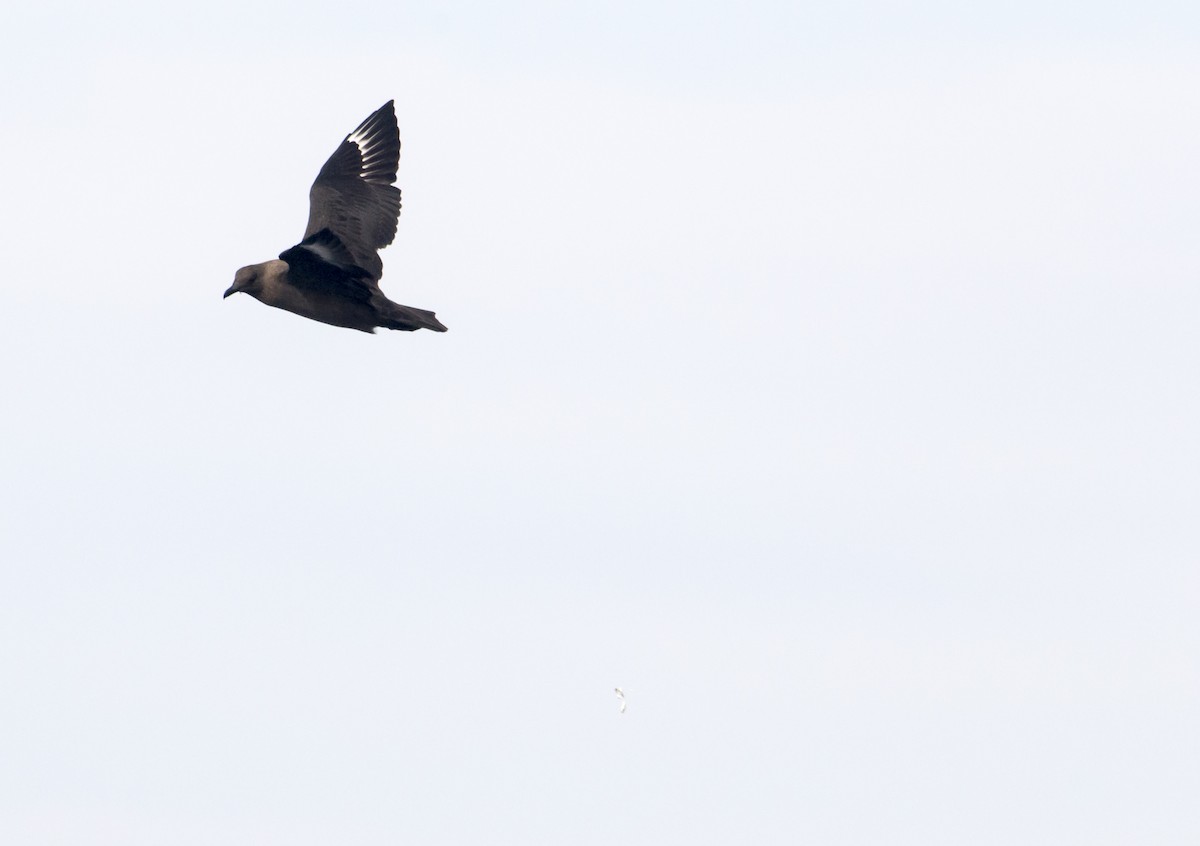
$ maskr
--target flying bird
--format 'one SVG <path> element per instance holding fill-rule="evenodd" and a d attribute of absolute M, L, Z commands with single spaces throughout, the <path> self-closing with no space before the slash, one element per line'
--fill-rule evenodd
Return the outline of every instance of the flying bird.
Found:
<path fill-rule="evenodd" d="M 614 689 L 619 701 L 619 713 L 625 713 L 626 709 L 626 702 L 625 695 L 620 687 L 614 688 Z"/>
<path fill-rule="evenodd" d="M 310 212 L 303 240 L 280 254 L 278 259 L 240 268 L 224 297 L 243 291 L 263 303 L 324 323 L 373 333 L 376 327 L 407 331 L 425 328 L 444 333 L 446 329 L 433 312 L 393 303 L 378 288 L 383 266 L 378 251 L 394 241 L 401 207 L 401 191 L 392 184 L 397 176 L 400 142 L 393 101 L 388 102 L 367 118 L 343 140 L 320 171 L 310 190 Z"/>

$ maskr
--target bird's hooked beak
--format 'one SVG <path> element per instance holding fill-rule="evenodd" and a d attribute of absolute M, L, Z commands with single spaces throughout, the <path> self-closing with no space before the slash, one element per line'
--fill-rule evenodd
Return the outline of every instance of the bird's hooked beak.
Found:
<path fill-rule="evenodd" d="M 233 294 L 239 291 L 237 284 L 235 283 L 226 290 L 223 295 L 223 299 L 228 297 Z"/>

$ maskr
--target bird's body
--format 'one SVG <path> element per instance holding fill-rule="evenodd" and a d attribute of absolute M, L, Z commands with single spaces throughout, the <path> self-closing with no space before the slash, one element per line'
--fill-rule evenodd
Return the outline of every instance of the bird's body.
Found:
<path fill-rule="evenodd" d="M 432 312 L 388 301 L 377 284 L 383 272 L 378 250 L 390 244 L 395 236 L 400 208 L 400 191 L 392 185 L 397 173 L 400 145 L 393 101 L 389 101 L 346 137 L 321 170 L 310 191 L 310 213 L 304 239 L 272 260 L 239 269 L 225 297 L 237 292 L 247 293 L 265 304 L 335 326 L 371 332 L 377 327 L 408 331 L 424 328 L 447 331 Z"/>

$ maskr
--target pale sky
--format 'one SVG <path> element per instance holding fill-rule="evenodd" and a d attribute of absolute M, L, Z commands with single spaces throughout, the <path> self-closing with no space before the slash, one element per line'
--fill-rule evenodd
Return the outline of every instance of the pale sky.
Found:
<path fill-rule="evenodd" d="M 379 4 L 209 3 L 193 8 L 121 1 L 22 5 L 0 31 L 6 299 L 0 326 L 0 843 L 134 846 L 363 844 L 1020 846 L 1194 844 L 1200 839 L 1200 394 L 1200 241 L 1200 8 L 1191 3 L 837 3 Z M 310 182 L 345 134 L 392 97 L 401 127 L 403 212 L 381 285 L 392 300 L 435 311 L 451 331 L 362 335 L 223 294 L 238 267 L 272 258 L 302 237 Z"/>

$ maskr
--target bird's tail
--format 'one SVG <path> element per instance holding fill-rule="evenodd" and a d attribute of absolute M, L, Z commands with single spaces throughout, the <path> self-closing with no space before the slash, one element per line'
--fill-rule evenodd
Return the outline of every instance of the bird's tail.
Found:
<path fill-rule="evenodd" d="M 444 333 L 448 329 L 436 317 L 434 312 L 402 305 L 387 300 L 386 307 L 382 311 L 380 325 L 385 328 L 404 331 L 412 331 L 422 328 Z"/>
<path fill-rule="evenodd" d="M 381 295 L 373 297 L 372 303 L 378 324 L 385 329 L 397 329 L 403 332 L 410 332 L 420 329 L 431 329 L 437 332 L 444 332 L 446 328 L 433 312 L 410 306 L 403 306 Z"/>

